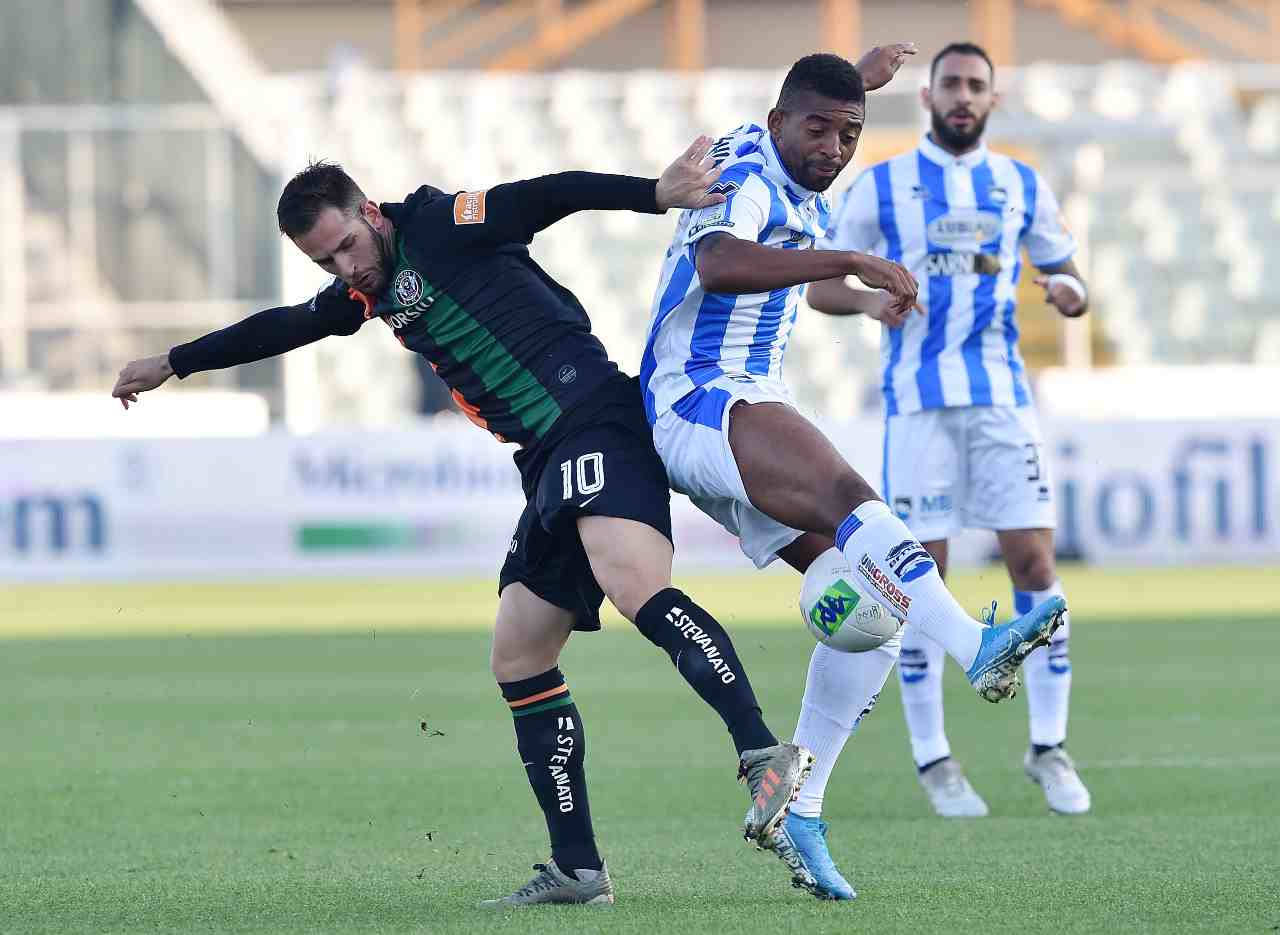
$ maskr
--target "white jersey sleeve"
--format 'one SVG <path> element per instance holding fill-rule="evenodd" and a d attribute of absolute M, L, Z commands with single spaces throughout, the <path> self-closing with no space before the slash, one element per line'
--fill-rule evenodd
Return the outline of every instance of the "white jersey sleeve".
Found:
<path fill-rule="evenodd" d="M 773 199 L 767 184 L 755 174 L 737 166 L 728 169 L 710 190 L 726 194 L 726 202 L 691 212 L 682 243 L 687 246 L 712 233 L 727 233 L 738 238 L 758 242 L 761 234 L 768 226 Z"/>
<path fill-rule="evenodd" d="M 881 239 L 876 189 L 872 173 L 866 170 L 855 181 L 845 193 L 828 229 L 828 236 L 818 243 L 821 249 L 858 251 L 864 253 L 873 251 Z"/>
<path fill-rule="evenodd" d="M 1054 266 L 1066 261 L 1074 255 L 1077 249 L 1075 238 L 1066 226 L 1056 197 L 1042 176 L 1037 171 L 1034 175 L 1036 186 L 1036 194 L 1032 217 L 1022 240 L 1032 264 L 1038 267 Z"/>

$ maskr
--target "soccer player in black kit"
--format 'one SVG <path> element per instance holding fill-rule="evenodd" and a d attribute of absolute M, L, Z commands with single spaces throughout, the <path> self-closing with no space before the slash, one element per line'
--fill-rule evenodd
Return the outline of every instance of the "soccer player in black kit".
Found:
<path fill-rule="evenodd" d="M 513 443 L 527 501 L 501 572 L 490 668 L 513 715 L 518 750 L 549 829 L 552 857 L 525 886 L 487 906 L 518 906 L 545 903 L 612 904 L 614 891 L 593 836 L 584 771 L 584 723 L 556 662 L 571 631 L 600 629 L 599 608 L 605 595 L 648 639 L 667 652 L 683 678 L 724 719 L 739 755 L 739 772 L 752 796 L 746 835 L 763 843 L 784 813 L 813 761 L 808 752 L 771 734 L 727 633 L 709 613 L 671 584 L 672 544 L 667 474 L 653 447 L 637 381 L 621 373 L 593 334 L 582 304 L 532 260 L 526 247 L 536 233 L 577 210 L 626 210 L 659 215 L 669 208 L 701 208 L 724 200 L 706 191 L 719 173 L 703 162 L 712 140 L 701 137 L 656 180 L 581 172 L 562 173 L 453 195 L 425 185 L 399 203 L 375 204 L 338 165 L 314 163 L 287 183 L 276 210 L 281 232 L 335 279 L 305 304 L 270 309 L 160 355 L 131 362 L 121 372 L 113 393 L 125 407 L 169 378 L 266 359 L 331 335 L 350 335 L 369 319 L 381 318 L 404 347 L 425 357 L 451 390 L 461 411 L 500 441 Z"/>

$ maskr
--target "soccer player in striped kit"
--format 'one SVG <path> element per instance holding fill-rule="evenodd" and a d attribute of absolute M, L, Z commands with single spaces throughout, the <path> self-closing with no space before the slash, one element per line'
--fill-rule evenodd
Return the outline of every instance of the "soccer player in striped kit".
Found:
<path fill-rule="evenodd" d="M 851 186 L 829 229 L 826 248 L 870 252 L 904 264 L 921 284 L 917 309 L 893 308 L 888 293 L 853 290 L 841 277 L 812 285 L 807 299 L 814 308 L 832 314 L 864 314 L 883 323 L 881 349 L 886 422 L 882 495 L 946 573 L 948 537 L 967 527 L 995 530 L 1013 584 L 1016 613 L 1063 592 L 1054 565 L 1055 512 L 1049 471 L 1017 341 L 1015 298 L 1024 246 L 1052 305 L 1067 318 L 1086 312 L 1086 290 L 1073 258 L 1077 246 L 1044 179 L 1030 166 L 988 150 L 981 137 L 996 100 L 993 65 L 983 48 L 956 42 L 937 53 L 922 100 L 931 115 L 931 129 L 915 150 L 870 168 Z M 943 725 L 942 682 L 943 648 L 910 624 L 903 631 L 899 668 L 904 708 L 920 782 L 939 816 L 984 817 L 988 809 L 953 758 Z M 1068 655 L 1069 624 L 1062 626 L 1048 646 L 1035 651 L 1024 664 L 1030 719 L 1030 745 L 1023 766 L 1056 813 L 1087 813 L 1091 799 L 1064 748 L 1072 670 Z M 841 696 L 840 670 L 853 662 L 819 645 L 821 679 L 809 678 L 797 737 L 808 737 L 820 761 L 795 810 L 801 814 L 819 815 L 827 775 L 820 760 L 837 756 L 844 725 L 856 718 L 858 700 Z"/>
<path fill-rule="evenodd" d="M 980 697 L 993 702 L 1013 696 L 1019 666 L 1035 646 L 1046 645 L 1061 623 L 1067 605 L 1061 597 L 1051 597 L 1004 626 L 987 626 L 969 617 L 945 588 L 932 557 L 866 481 L 853 470 L 819 429 L 800 414 L 781 375 L 785 352 L 805 284 L 851 275 L 892 295 L 890 309 L 909 310 L 919 297 L 916 281 L 901 264 L 866 252 L 810 249 L 825 236 L 830 219 L 824 193 L 852 158 L 865 122 L 865 90 L 884 86 L 913 45 L 872 50 L 857 69 L 838 55 L 809 55 L 794 63 L 763 126 L 747 123 L 721 138 L 710 152 L 723 171 L 709 191 L 725 195 L 725 203 L 681 213 L 662 269 L 640 372 L 645 408 L 671 485 L 738 538 L 742 551 L 760 568 L 779 558 L 801 572 L 834 544 L 848 562 L 858 589 L 925 632 L 962 666 Z M 840 655 L 840 677 L 829 688 L 840 711 L 853 710 L 847 719 L 820 724 L 815 736 L 826 745 L 797 800 L 798 808 L 815 778 L 821 784 L 860 715 L 871 710 L 899 654 L 895 638 L 872 652 Z M 852 899 L 855 892 L 830 861 L 819 812 L 794 812 L 760 841 L 792 869 L 794 884 L 822 898 Z M 811 665 L 809 689 L 827 684 Z M 808 726 L 806 707 L 797 734 Z"/>

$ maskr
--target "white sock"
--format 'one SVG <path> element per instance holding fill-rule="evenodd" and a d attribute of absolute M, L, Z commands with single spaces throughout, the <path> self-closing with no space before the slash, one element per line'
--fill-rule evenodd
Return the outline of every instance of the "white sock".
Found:
<path fill-rule="evenodd" d="M 1071 681 L 1071 666 L 1068 652 L 1069 612 L 1049 646 L 1036 649 L 1025 661 L 1022 668 L 1027 695 L 1030 726 L 1030 740 L 1033 745 L 1051 746 L 1063 743 L 1066 737 Z M 1042 591 L 1014 591 L 1015 612 L 1022 615 L 1052 596 L 1065 596 L 1060 582 L 1056 580 L 1051 587 Z"/>
<path fill-rule="evenodd" d="M 922 633 L 936 641 L 967 671 L 974 662 L 981 644 L 982 625 L 967 615 L 947 589 L 931 557 L 898 517 L 892 514 L 882 501 L 866 501 L 846 518 L 837 531 L 836 543 L 866 591 L 896 615 L 913 623 Z"/>
<path fill-rule="evenodd" d="M 945 653 L 940 645 L 920 632 L 913 624 L 908 624 L 902 632 L 902 648 L 898 668 L 904 713 L 909 732 L 913 759 L 916 766 L 920 767 L 950 756 L 949 742 L 945 733 L 942 682 Z"/>
<path fill-rule="evenodd" d="M 846 742 L 857 725 L 874 707 L 895 661 L 898 657 L 899 639 L 895 638 L 872 651 L 860 653 L 843 653 L 821 644 L 817 645 L 811 657 L 802 706 L 793 742 L 809 749 L 816 759 L 810 776 L 801 787 L 798 797 L 791 810 L 798 815 L 815 818 L 821 814 L 825 790 L 833 768 Z"/>

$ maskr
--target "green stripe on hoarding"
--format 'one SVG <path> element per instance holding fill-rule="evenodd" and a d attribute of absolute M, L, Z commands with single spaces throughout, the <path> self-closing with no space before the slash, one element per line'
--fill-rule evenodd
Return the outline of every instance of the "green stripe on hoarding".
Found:
<path fill-rule="evenodd" d="M 302 551 L 370 551 L 406 549 L 425 544 L 425 538 L 417 528 L 404 524 L 309 523 L 299 525 L 296 529 L 296 542 Z"/>
<path fill-rule="evenodd" d="M 566 695 L 554 700 L 526 708 L 513 709 L 512 713 L 514 717 L 518 717 L 566 706 L 573 703 L 572 698 Z"/>

